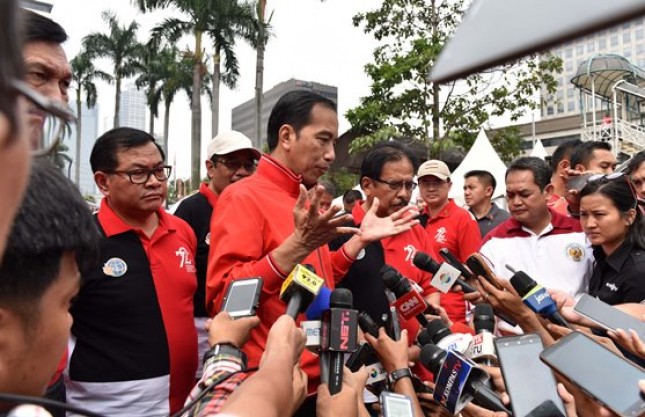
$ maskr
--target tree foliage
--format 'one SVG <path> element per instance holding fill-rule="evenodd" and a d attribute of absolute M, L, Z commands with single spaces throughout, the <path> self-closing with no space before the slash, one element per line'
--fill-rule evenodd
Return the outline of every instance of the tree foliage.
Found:
<path fill-rule="evenodd" d="M 491 117 L 505 115 L 515 121 L 528 110 L 538 105 L 535 99 L 543 85 L 549 93 L 557 87 L 556 74 L 562 70 L 562 60 L 553 56 L 533 56 L 498 67 L 489 71 L 472 75 L 463 80 L 440 86 L 429 81 L 427 76 L 447 40 L 452 36 L 468 4 L 465 0 L 384 0 L 380 8 L 354 16 L 354 26 L 360 26 L 380 43 L 373 53 L 373 62 L 366 65 L 365 70 L 371 81 L 371 94 L 363 98 L 358 106 L 348 111 L 346 115 L 353 128 L 364 134 L 352 142 L 350 150 L 354 152 L 391 137 L 411 137 L 425 142 L 429 157 L 438 155 L 445 146 L 439 142 L 467 137 L 487 124 Z M 507 146 L 515 142 L 503 142 Z M 514 154 L 515 149 L 505 153 Z"/>

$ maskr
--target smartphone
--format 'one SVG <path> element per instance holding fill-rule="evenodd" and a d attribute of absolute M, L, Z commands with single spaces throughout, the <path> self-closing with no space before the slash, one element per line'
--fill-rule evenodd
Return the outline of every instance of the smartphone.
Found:
<path fill-rule="evenodd" d="M 574 307 L 574 311 L 596 323 L 607 330 L 611 330 L 622 329 L 626 331 L 631 328 L 637 332 L 641 340 L 645 340 L 645 323 L 630 315 L 612 306 L 607 304 L 600 300 L 587 294 L 583 294 Z"/>
<path fill-rule="evenodd" d="M 540 356 L 541 360 L 592 397 L 616 413 L 622 416 L 638 416 L 645 412 L 645 402 L 641 396 L 638 384 L 640 380 L 645 379 L 645 370 L 617 355 L 581 332 L 575 331 L 562 338 L 553 345 L 544 350 Z"/>
<path fill-rule="evenodd" d="M 543 350 L 542 339 L 536 334 L 531 333 L 523 335 L 499 338 L 495 339 L 495 346 L 506 389 L 511 399 L 512 412 L 515 417 L 525 417 L 546 401 L 552 401 L 561 412 L 566 415 L 562 402 L 557 392 L 556 380 L 551 370 L 540 359 L 540 354 Z"/>
<path fill-rule="evenodd" d="M 236 318 L 254 316 L 259 302 L 263 282 L 261 277 L 242 279 L 232 281 L 229 285 L 223 303 L 222 311 L 227 311 L 232 318 Z"/>
<path fill-rule="evenodd" d="M 420 393 L 425 393 L 432 394 L 434 393 L 433 389 L 423 383 L 421 379 L 417 376 L 413 374 L 411 378 L 411 379 L 413 386 L 415 392 Z"/>
<path fill-rule="evenodd" d="M 477 275 L 481 276 L 498 289 L 503 291 L 503 288 L 492 271 L 489 265 L 484 256 L 478 253 L 474 253 L 467 258 L 466 264 L 471 271 Z"/>
<path fill-rule="evenodd" d="M 394 393 L 386 391 L 383 391 L 380 395 L 380 399 L 384 417 L 414 417 L 412 402 L 410 398 L 404 395 Z"/>
<path fill-rule="evenodd" d="M 580 191 L 586 185 L 588 180 L 593 174 L 583 174 L 581 175 L 569 176 L 567 180 L 566 189 L 571 190 Z"/>

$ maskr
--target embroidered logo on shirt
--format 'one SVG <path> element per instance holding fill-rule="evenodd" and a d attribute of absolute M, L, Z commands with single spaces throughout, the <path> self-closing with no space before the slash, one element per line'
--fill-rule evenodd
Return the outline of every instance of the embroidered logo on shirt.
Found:
<path fill-rule="evenodd" d="M 178 248 L 178 249 L 175 253 L 180 259 L 179 268 L 185 268 L 187 272 L 192 273 L 196 271 L 196 269 L 194 265 L 190 254 L 188 250 L 182 246 Z"/>
<path fill-rule="evenodd" d="M 108 276 L 115 277 L 120 277 L 124 275 L 127 271 L 127 265 L 123 259 L 114 257 L 105 262 L 102 269 L 104 274 Z"/>
<path fill-rule="evenodd" d="M 413 245 L 409 244 L 402 249 L 406 252 L 405 260 L 409 262 L 410 262 L 411 265 L 415 265 L 413 263 L 414 256 L 417 252 L 417 250 Z"/>
<path fill-rule="evenodd" d="M 568 257 L 575 262 L 580 262 L 583 260 L 585 251 L 584 250 L 584 249 L 580 244 L 576 243 L 572 243 L 568 245 L 567 246 L 565 250 L 566 256 Z"/>
<path fill-rule="evenodd" d="M 435 236 L 435 241 L 438 243 L 445 243 L 447 239 L 446 235 L 446 231 L 445 227 L 439 227 L 441 228 L 437 229 Z"/>
<path fill-rule="evenodd" d="M 605 285 L 608 289 L 614 292 L 618 291 L 618 286 L 616 284 L 607 282 Z"/>

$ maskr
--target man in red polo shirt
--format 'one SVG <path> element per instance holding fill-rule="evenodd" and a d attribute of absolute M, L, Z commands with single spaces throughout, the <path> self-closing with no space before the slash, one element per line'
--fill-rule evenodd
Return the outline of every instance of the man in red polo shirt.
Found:
<path fill-rule="evenodd" d="M 260 276 L 264 281 L 257 314 L 261 321 L 259 326 L 252 331 L 250 339 L 244 349 L 248 356 L 250 367 L 257 366 L 265 347 L 269 328 L 286 311 L 286 306 L 279 298 L 281 285 L 291 270 L 298 264 L 310 264 L 331 290 L 345 274 L 362 249 L 371 242 L 409 230 L 416 223 L 405 209 L 382 218 L 376 216 L 377 203 L 367 212 L 359 230 L 349 227 L 340 227 L 351 219 L 350 214 L 334 217 L 341 208 L 333 207 L 321 214 L 318 209 L 324 187 L 316 185 L 318 178 L 324 174 L 335 159 L 334 146 L 338 136 L 338 122 L 335 103 L 325 97 L 308 91 L 299 90 L 287 93 L 280 98 L 273 109 L 268 122 L 268 142 L 270 154 L 261 156 L 256 173 L 245 180 L 231 185 L 221 194 L 212 218 L 211 235 L 218 238 L 211 243 L 207 280 L 207 306 L 211 314 L 219 311 L 226 287 L 235 279 Z M 320 374 L 318 357 L 305 350 L 300 362 L 309 379 L 309 393 L 315 393 Z M 326 243 L 345 233 L 357 233 L 335 252 L 330 253 Z M 307 401 L 303 415 L 315 414 L 315 401 Z M 313 188 L 313 198 L 307 207 L 307 188 Z"/>
<path fill-rule="evenodd" d="M 71 310 L 74 320 L 69 348 L 70 359 L 66 375 L 67 400 L 70 404 L 84 407 L 106 416 L 167 416 L 179 410 L 193 385 L 197 364 L 197 342 L 193 319 L 193 295 L 197 286 L 194 259 L 196 241 L 194 233 L 184 221 L 165 212 L 163 208 L 171 166 L 164 165 L 165 155 L 152 136 L 136 129 L 118 128 L 107 132 L 96 141 L 90 157 L 91 164 L 97 186 L 104 195 L 96 220 L 102 235 L 98 265 L 84 276 L 85 284 Z"/>
<path fill-rule="evenodd" d="M 481 235 L 477 224 L 468 211 L 457 206 L 448 196 L 452 184 L 450 180 L 451 173 L 444 162 L 437 160 L 430 160 L 423 163 L 419 168 L 417 173 L 420 195 L 426 204 L 426 208 L 421 217 L 421 222 L 425 228 L 435 253 L 439 253 L 439 249 L 446 248 L 462 263 L 473 253 L 478 251 L 481 244 Z M 463 297 L 463 293 L 450 292 L 441 295 L 441 306 L 445 308 L 452 322 L 466 322 L 466 303 Z M 443 259 L 435 259 L 439 262 Z"/>

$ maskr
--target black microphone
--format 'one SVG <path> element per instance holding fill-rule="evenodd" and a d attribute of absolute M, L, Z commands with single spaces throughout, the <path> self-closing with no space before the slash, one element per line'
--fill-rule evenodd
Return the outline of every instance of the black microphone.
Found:
<path fill-rule="evenodd" d="M 431 371 L 435 378 L 436 385 L 433 398 L 452 413 L 457 413 L 471 400 L 476 404 L 492 411 L 503 411 L 512 417 L 512 412 L 506 408 L 500 399 L 485 383 L 490 377 L 483 369 L 477 367 L 471 362 L 452 350 L 449 357 L 447 352 L 435 345 L 425 345 L 421 351 L 420 360 L 424 367 Z M 465 370 L 469 371 L 466 378 L 464 374 Z"/>
<path fill-rule="evenodd" d="M 453 333 L 441 319 L 435 319 L 431 321 L 425 329 L 431 339 L 433 344 L 437 345 L 440 348 L 446 350 L 458 351 L 459 353 L 463 353 L 468 349 L 473 339 L 473 335 L 466 333 Z"/>
<path fill-rule="evenodd" d="M 427 326 L 428 322 L 423 313 L 430 307 L 422 296 L 417 291 L 413 289 L 408 280 L 401 275 L 396 269 L 386 264 L 380 270 L 384 285 L 395 295 L 397 299 L 394 305 L 399 313 L 407 320 L 415 316 L 423 328 Z"/>
<path fill-rule="evenodd" d="M 494 335 L 495 321 L 494 312 L 492 306 L 485 303 L 477 305 L 474 310 L 474 318 L 473 320 L 476 333 L 466 355 L 476 363 L 489 366 L 496 366 L 498 361 L 494 344 Z"/>
<path fill-rule="evenodd" d="M 510 278 L 510 283 L 522 299 L 524 303 L 534 312 L 555 324 L 566 327 L 573 330 L 573 328 L 559 313 L 557 309 L 557 305 L 550 296 L 547 290 L 522 271 L 516 271 L 506 265 L 507 269 L 511 270 L 515 274 Z"/>
<path fill-rule="evenodd" d="M 422 252 L 417 252 L 413 259 L 413 264 L 418 268 L 424 271 L 428 272 L 432 274 L 436 274 L 442 266 L 433 259 L 427 254 Z M 455 284 L 461 286 L 463 293 L 472 293 L 477 291 L 462 279 L 461 278 L 457 278 L 454 283 Z M 457 268 L 456 268 L 461 275 L 464 276 L 462 272 Z M 449 263 L 447 265 L 454 268 L 454 266 Z M 472 276 L 471 274 L 468 275 Z"/>
<path fill-rule="evenodd" d="M 466 279 L 472 279 L 475 277 L 447 248 L 440 248 L 439 252 L 445 262 L 449 264 L 460 271 L 461 275 Z"/>
<path fill-rule="evenodd" d="M 353 300 L 351 290 L 340 288 L 335 290 L 331 293 L 330 302 L 330 309 L 324 313 L 322 324 L 322 350 L 328 352 L 329 364 L 329 375 L 328 382 L 330 395 L 334 395 L 341 391 L 342 387 L 343 368 L 344 360 L 344 353 L 349 352 L 354 352 L 357 347 L 357 320 L 358 312 L 352 309 L 353 305 Z"/>
<path fill-rule="evenodd" d="M 360 312 L 358 315 L 358 324 L 360 328 L 364 333 L 368 333 L 375 338 L 379 337 L 379 326 L 369 314 L 365 312 Z"/>

